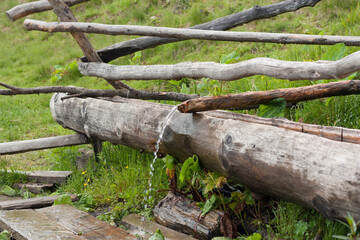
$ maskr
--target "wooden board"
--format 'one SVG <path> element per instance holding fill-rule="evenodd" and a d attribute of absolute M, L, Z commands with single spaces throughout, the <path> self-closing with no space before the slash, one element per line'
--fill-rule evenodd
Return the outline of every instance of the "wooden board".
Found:
<path fill-rule="evenodd" d="M 30 181 L 41 183 L 42 182 L 52 184 L 61 184 L 65 183 L 67 179 L 72 173 L 71 171 L 14 171 L 14 173 L 26 175 L 29 181 Z M 9 171 L 6 173 L 10 174 L 13 173 Z M 0 171 L 4 171 L 2 170 L 0 170 Z"/>
<path fill-rule="evenodd" d="M 74 207 L 67 205 L 57 205 L 51 207 L 39 209 L 35 211 L 43 214 L 52 220 L 63 226 L 70 231 L 87 239 L 96 240 L 100 239 L 109 240 L 130 240 L 137 239 L 136 237 L 128 233 L 123 229 L 114 227 L 107 223 L 96 218 L 85 212 L 81 211 Z"/>
<path fill-rule="evenodd" d="M 196 239 L 188 235 L 178 232 L 149 220 L 145 217 L 141 216 L 137 214 L 132 214 L 125 216 L 122 220 L 122 225 L 126 227 L 128 232 L 132 233 L 134 235 L 138 235 L 144 239 L 148 239 L 151 235 L 155 233 L 157 229 L 160 229 L 162 233 L 166 240 L 194 240 Z"/>
<path fill-rule="evenodd" d="M 72 232 L 54 221 L 52 221 L 44 215 L 31 209 L 22 209 L 24 210 L 6 211 L 0 211 L 0 228 L 8 231 L 11 235 L 11 236 L 17 240 L 47 240 L 70 239 L 74 240 L 87 239 L 77 235 Z"/>
<path fill-rule="evenodd" d="M 54 196 L 49 196 L 34 198 L 5 201 L 0 202 L 0 210 L 5 210 L 24 209 L 28 209 L 39 208 L 43 207 L 50 206 L 54 203 L 54 201 L 60 197 L 62 195 L 58 195 Z M 78 197 L 75 195 L 70 195 L 72 201 L 77 201 Z"/>
<path fill-rule="evenodd" d="M 119 228 L 114 227 L 107 223 L 99 220 L 87 213 L 81 211 L 69 205 L 58 205 L 35 210 L 31 209 L 22 210 L 0 211 L 0 228 L 8 230 L 17 240 L 44 240 L 73 239 L 108 240 L 133 240 L 137 239 L 136 237 Z"/>

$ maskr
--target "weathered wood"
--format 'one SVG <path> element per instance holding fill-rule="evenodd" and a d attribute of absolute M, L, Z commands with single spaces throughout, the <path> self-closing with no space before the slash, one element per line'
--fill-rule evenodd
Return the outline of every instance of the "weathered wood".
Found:
<path fill-rule="evenodd" d="M 339 60 L 335 61 L 325 61 L 321 60 L 314 62 L 286 61 L 269 58 L 255 58 L 232 64 L 223 64 L 212 62 L 185 62 L 172 65 L 123 65 L 119 66 L 103 63 L 89 63 L 79 62 L 79 71 L 84 75 L 89 76 L 99 77 L 111 80 L 154 80 L 158 79 L 163 80 L 179 80 L 186 77 L 195 79 L 208 78 L 225 81 L 231 81 L 256 75 L 263 75 L 280 79 L 297 80 L 343 79 L 355 72 L 360 71 L 360 65 L 356 63 L 360 60 L 360 50 Z"/>
<path fill-rule="evenodd" d="M 0 210 L 5 210 L 24 209 L 29 209 L 40 208 L 50 206 L 54 203 L 54 201 L 60 197 L 62 195 L 57 195 L 55 196 L 49 196 L 41 197 L 26 199 L 15 200 L 7 201 L 0 202 Z M 78 201 L 79 198 L 75 195 L 70 195 L 72 201 Z"/>
<path fill-rule="evenodd" d="M 175 195 L 170 191 L 169 194 L 157 204 L 153 210 L 154 218 L 156 221 L 162 225 L 183 233 L 189 234 L 193 236 L 198 239 L 205 240 L 211 239 L 217 236 L 221 236 L 220 227 L 220 223 L 223 216 L 222 212 L 218 210 L 211 211 L 202 218 L 200 218 L 202 212 L 200 208 L 196 206 L 194 201 L 184 197 Z"/>
<path fill-rule="evenodd" d="M 33 193 L 37 194 L 42 193 L 46 191 L 52 191 L 50 190 L 54 189 L 54 184 L 46 183 L 18 183 L 13 185 L 14 188 L 23 189 L 25 189 L 32 193 Z"/>
<path fill-rule="evenodd" d="M 200 97 L 196 94 L 185 94 L 173 92 L 149 92 L 133 89 L 124 89 L 126 88 L 118 89 L 89 89 L 80 87 L 70 86 L 50 86 L 44 87 L 26 88 L 22 88 L 16 87 L 0 82 L 0 85 L 9 89 L 0 89 L 0 95 L 6 95 L 11 96 L 15 95 L 32 94 L 43 94 L 54 93 L 59 92 L 72 94 L 72 95 L 64 97 L 64 99 L 72 97 L 110 97 L 119 96 L 127 98 L 134 98 L 148 100 L 163 100 L 184 101 L 190 99 Z"/>
<path fill-rule="evenodd" d="M 65 183 L 67 179 L 72 173 L 71 171 L 14 171 L 14 173 L 26 175 L 27 179 L 38 183 L 61 184 Z M 7 173 L 11 175 L 11 172 Z"/>
<path fill-rule="evenodd" d="M 128 233 L 124 230 L 120 228 L 117 228 L 109 224 L 94 217 L 89 214 L 69 205 L 64 204 L 40 209 L 36 210 L 36 212 L 43 214 L 51 220 L 56 222 L 60 225 L 64 227 L 68 230 L 77 235 L 80 235 L 86 239 L 96 240 L 100 239 L 113 240 L 137 240 L 136 237 Z"/>
<path fill-rule="evenodd" d="M 0 155 L 13 154 L 25 152 L 32 151 L 47 149 L 61 147 L 78 145 L 87 144 L 90 142 L 84 135 L 80 134 L 75 134 L 73 135 L 60 136 L 43 138 L 31 140 L 18 141 L 12 142 L 0 143 Z"/>
<path fill-rule="evenodd" d="M 15 21 L 18 19 L 32 14 L 50 10 L 52 10 L 52 7 L 47 0 L 41 0 L 39 1 L 31 2 L 18 5 L 7 11 L 6 10 L 6 14 L 11 21 Z M 89 0 L 65 0 L 65 2 L 68 6 L 72 6 L 81 3 L 88 1 Z"/>
<path fill-rule="evenodd" d="M 237 113 L 220 112 L 222 116 L 215 117 L 208 113 L 184 114 L 175 112 L 170 119 L 160 142 L 159 153 L 168 153 L 182 160 L 195 154 L 199 157 L 203 166 L 212 171 L 217 171 L 230 178 L 244 185 L 254 192 L 281 198 L 316 209 L 329 219 L 344 219 L 348 212 L 356 219 L 360 219 L 360 190 L 359 186 L 360 182 L 360 148 L 355 144 L 339 142 L 316 136 L 267 125 L 252 123 L 236 120 Z M 76 98 L 61 100 L 62 94 L 54 94 L 50 104 L 53 118 L 61 125 L 100 139 L 148 151 L 153 152 L 164 120 L 170 111 L 171 106 L 164 105 L 136 100 L 126 99 L 121 103 L 117 103 L 94 99 L 80 99 Z"/>
<path fill-rule="evenodd" d="M 255 6 L 252 8 L 208 22 L 191 27 L 197 29 L 224 31 L 241 25 L 256 20 L 270 18 L 279 15 L 283 13 L 292 12 L 304 7 L 313 7 L 321 0 L 288 0 L 264 6 Z M 182 40 L 171 38 L 145 37 L 140 38 L 118 43 L 102 49 L 97 52 L 103 61 L 104 62 L 109 62 L 119 57 L 124 56 L 139 51 L 150 48 L 153 48 L 160 45 L 180 41 Z M 80 59 L 84 62 L 88 61 L 85 56 Z"/>
<path fill-rule="evenodd" d="M 91 33 L 111 35 L 129 35 L 152 36 L 172 38 L 176 38 L 184 40 L 193 39 L 221 41 L 246 42 L 260 42 L 269 43 L 292 44 L 330 45 L 341 43 L 343 43 L 348 46 L 360 46 L 360 37 L 356 36 L 342 36 L 320 35 L 298 34 L 278 33 L 256 32 L 227 32 L 210 30 L 188 29 L 184 29 L 164 27 L 143 26 L 131 25 L 112 25 L 95 23 L 75 22 L 69 22 L 65 23 L 61 22 L 48 22 L 29 19 L 24 20 L 24 27 L 28 30 L 35 30 L 47 32 L 76 32 Z"/>
<path fill-rule="evenodd" d="M 149 237 L 155 233 L 158 228 L 161 232 L 165 238 L 165 239 L 170 240 L 194 240 L 196 239 L 188 235 L 178 232 L 149 220 L 145 217 L 137 214 L 129 214 L 122 219 L 121 224 L 122 225 L 126 228 L 126 230 L 134 235 L 137 235 L 141 237 L 141 239 L 149 239 Z"/>
<path fill-rule="evenodd" d="M 85 240 L 86 238 L 76 235 L 64 227 L 51 220 L 44 215 L 34 210 L 30 209 L 22 209 L 24 210 L 4 211 L 0 211 L 0 228 L 8 231 L 14 239 L 19 240 L 39 240 L 43 239 L 50 240 L 64 239 L 79 240 Z"/>
<path fill-rule="evenodd" d="M 356 94 L 360 94 L 360 80 L 351 80 L 349 81 L 345 81 L 335 82 L 295 88 L 279 89 L 268 91 L 245 92 L 236 94 L 230 94 L 222 96 L 205 97 L 189 100 L 179 105 L 178 110 L 184 113 L 189 113 L 221 109 L 243 109 L 247 107 L 266 103 L 277 98 L 284 98 L 289 104 L 295 104 L 301 101 L 304 101 L 333 96 L 340 96 Z"/>

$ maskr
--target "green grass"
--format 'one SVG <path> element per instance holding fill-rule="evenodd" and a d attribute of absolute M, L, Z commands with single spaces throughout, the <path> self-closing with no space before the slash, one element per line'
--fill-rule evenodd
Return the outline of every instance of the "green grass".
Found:
<path fill-rule="evenodd" d="M 23 170 L 71 170 L 75 172 L 68 184 L 60 188 L 59 192 L 71 192 L 84 195 L 84 203 L 94 201 L 91 207 L 108 206 L 112 209 L 103 219 L 119 219 L 129 212 L 140 212 L 144 210 L 145 198 L 149 177 L 149 164 L 152 160 L 152 155 L 137 152 L 128 148 L 106 144 L 99 164 L 93 161 L 85 173 L 75 170 L 75 160 L 78 147 L 50 150 L 0 157 L 2 167 Z M 6 18 L 5 14 L 0 14 L 0 81 L 20 87 L 27 87 L 61 85 L 72 85 L 91 88 L 111 88 L 104 80 L 82 76 L 76 71 L 64 71 L 61 79 L 51 80 L 56 64 L 65 67 L 82 56 L 82 52 L 68 33 L 59 33 L 27 32 L 22 26 L 22 19 L 13 23 Z M 140 1 L 124 0 L 94 0 L 72 8 L 78 20 L 112 24 L 138 24 L 154 26 L 187 27 L 247 9 L 255 5 L 266 5 L 276 2 L 271 0 L 241 1 L 219 0 Z M 233 62 L 259 57 L 268 57 L 285 60 L 300 61 L 314 61 L 325 58 L 332 47 L 328 46 L 283 45 L 277 44 L 216 42 L 192 40 L 164 45 L 141 52 L 141 58 L 132 63 L 137 64 L 169 64 L 188 61 L 211 61 L 220 62 L 221 58 L 232 52 L 237 52 L 240 57 Z M 288 13 L 269 19 L 253 22 L 237 27 L 235 31 L 254 31 L 346 35 L 360 36 L 360 4 L 358 0 L 337 1 L 333 0 L 323 0 L 313 8 L 304 8 L 294 13 Z M 53 122 L 49 108 L 50 95 L 34 95 L 32 96 L 0 96 L 0 142 L 13 141 L 68 134 L 72 132 Z M 291 82 L 262 76 L 256 76 L 226 83 L 203 79 L 199 80 L 183 79 L 179 86 L 163 81 L 127 81 L 127 84 L 139 89 L 156 90 L 174 90 L 191 93 L 195 92 L 204 95 L 213 95 L 294 87 L 315 84 L 308 81 L 295 81 Z M 328 222 L 316 212 L 281 200 L 275 208 L 274 226 L 272 231 L 276 236 L 287 239 L 313 239 L 317 231 L 322 230 L 324 234 L 324 239 L 331 239 L 334 234 L 340 235 L 345 233 L 343 226 L 335 222 Z M 295 121 L 352 128 L 359 128 L 360 101 L 359 96 L 347 96 L 305 102 L 287 112 L 287 117 Z M 89 38 L 96 49 L 135 37 L 129 36 L 107 36 L 88 34 Z M 155 176 L 153 180 L 157 190 L 167 188 L 162 161 L 157 161 Z M 47 21 L 57 21 L 56 16 L 50 11 L 27 17 Z M 2 13 L 25 0 L 5 0 L 0 2 L 0 9 Z M 129 64 L 135 54 L 114 60 L 112 64 Z M 154 199 L 146 203 L 151 207 L 163 194 L 154 193 Z M 357 47 L 345 47 L 344 55 L 357 51 Z M 256 110 L 244 111 L 256 115 Z"/>

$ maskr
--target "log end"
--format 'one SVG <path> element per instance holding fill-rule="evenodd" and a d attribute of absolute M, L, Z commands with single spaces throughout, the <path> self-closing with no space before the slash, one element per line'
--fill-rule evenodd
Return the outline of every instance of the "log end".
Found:
<path fill-rule="evenodd" d="M 18 17 L 17 19 L 14 15 L 13 17 L 12 10 L 11 9 L 7 11 L 6 12 L 6 16 L 13 22 L 18 19 Z"/>

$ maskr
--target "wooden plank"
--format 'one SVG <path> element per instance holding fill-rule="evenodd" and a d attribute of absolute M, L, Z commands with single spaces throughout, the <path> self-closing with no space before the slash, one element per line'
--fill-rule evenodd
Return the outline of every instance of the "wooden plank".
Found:
<path fill-rule="evenodd" d="M 45 215 L 45 216 L 61 225 L 70 231 L 87 239 L 96 240 L 100 239 L 109 240 L 116 240 L 120 239 L 125 240 L 130 240 L 137 239 L 136 237 L 128 233 L 124 230 L 120 228 L 117 228 L 107 223 L 96 218 L 85 212 L 81 211 L 76 208 L 69 205 L 64 204 L 36 210 L 37 212 Z"/>
<path fill-rule="evenodd" d="M 57 184 L 61 184 L 65 183 L 67 179 L 72 173 L 71 171 L 16 171 L 12 172 L 6 172 L 9 174 L 13 173 L 26 175 L 28 180 L 35 182 L 42 183 Z M 4 171 L 2 170 L 0 170 L 0 171 Z"/>
<path fill-rule="evenodd" d="M 62 195 L 58 195 L 54 196 L 48 196 L 35 198 L 25 199 L 13 200 L 0 202 L 0 210 L 5 210 L 24 209 L 29 209 L 45 207 L 50 206 L 54 203 L 54 201 L 60 197 Z M 70 195 L 72 201 L 78 201 L 78 197 L 75 195 Z"/>
<path fill-rule="evenodd" d="M 30 192 L 37 194 L 42 193 L 46 191 L 49 191 L 54 188 L 54 184 L 44 183 L 18 183 L 13 185 L 14 188 L 23 189 L 25 189 L 29 191 Z"/>
<path fill-rule="evenodd" d="M 17 240 L 49 240 L 68 239 L 76 240 L 87 239 L 77 235 L 72 232 L 63 226 L 50 219 L 43 214 L 36 211 L 32 209 L 22 209 L 24 210 L 0 211 L 0 228 L 8 231 L 11 235 L 11 236 Z"/>
<path fill-rule="evenodd" d="M 14 142 L 0 143 L 0 155 L 13 154 L 22 153 L 24 152 L 40 150 L 53 148 L 70 146 L 88 144 L 89 140 L 85 136 L 81 134 L 76 134 L 72 135 L 60 136 L 36 139 L 32 140 L 16 141 Z"/>
<path fill-rule="evenodd" d="M 55 184 L 61 184 L 65 183 L 67 179 L 72 173 L 71 171 L 30 171 L 26 172 L 23 172 L 27 175 L 28 179 L 37 182 L 41 182 Z"/>
<path fill-rule="evenodd" d="M 54 119 L 63 126 L 116 144 L 120 144 L 154 153 L 156 143 L 165 120 L 167 123 L 159 147 L 159 153 L 172 155 L 181 161 L 193 155 L 197 155 L 203 167 L 211 171 L 216 171 L 248 187 L 251 191 L 280 198 L 294 202 L 316 209 L 329 219 L 344 219 L 349 212 L 356 219 L 360 220 L 360 187 L 360 157 L 360 148 L 355 144 L 331 140 L 322 137 L 268 125 L 247 122 L 236 119 L 237 114 L 233 113 L 222 112 L 220 117 L 213 116 L 210 112 L 191 114 L 184 114 L 176 111 L 166 120 L 168 114 L 176 107 L 137 100 L 127 99 L 117 103 L 96 99 L 84 99 L 76 98 L 61 100 L 62 94 L 55 94 L 51 101 L 50 106 Z"/>
<path fill-rule="evenodd" d="M 146 218 L 137 214 L 132 214 L 125 216 L 122 220 L 122 225 L 126 226 L 127 232 L 133 233 L 131 234 L 136 235 L 138 235 L 144 239 L 147 240 L 151 235 L 155 233 L 157 229 L 160 229 L 166 240 L 194 240 L 196 239 L 188 235 L 178 232 L 166 227 L 149 220 Z"/>
<path fill-rule="evenodd" d="M 53 9 L 47 0 L 38 0 L 40 1 L 31 2 L 18 5 L 7 11 L 6 10 L 6 14 L 11 21 L 14 21 L 18 19 L 29 15 L 32 14 L 50 10 Z M 72 6 L 80 3 L 88 1 L 89 0 L 65 0 L 65 2 L 68 6 Z"/>

